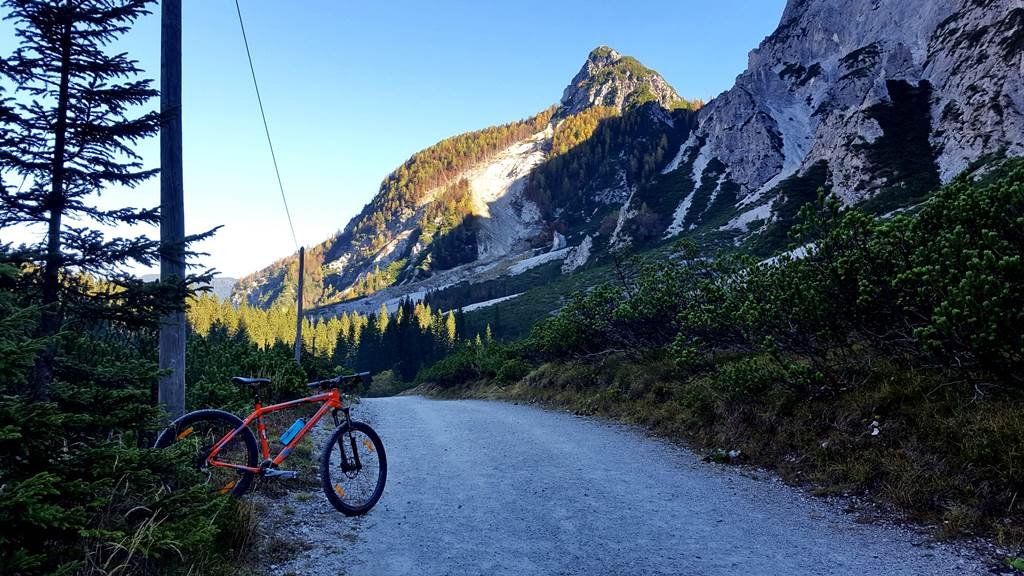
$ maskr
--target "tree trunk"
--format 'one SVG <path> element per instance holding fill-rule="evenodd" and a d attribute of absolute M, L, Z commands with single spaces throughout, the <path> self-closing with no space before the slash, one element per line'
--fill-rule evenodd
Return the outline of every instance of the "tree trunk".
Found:
<path fill-rule="evenodd" d="M 61 222 L 64 209 L 65 162 L 72 37 L 72 16 L 68 2 L 68 11 L 65 15 L 61 40 L 61 66 L 56 118 L 54 128 L 54 150 L 51 168 L 51 187 L 47 207 L 50 214 L 46 255 L 43 270 L 42 297 L 43 311 L 38 332 L 40 337 L 52 337 L 59 332 L 62 322 L 62 316 L 59 306 L 60 275 L 63 259 L 61 251 Z M 49 396 L 49 387 L 53 374 L 53 365 L 56 352 L 56 342 L 51 341 L 40 353 L 36 361 L 34 378 L 31 395 L 35 400 L 46 400 Z"/>

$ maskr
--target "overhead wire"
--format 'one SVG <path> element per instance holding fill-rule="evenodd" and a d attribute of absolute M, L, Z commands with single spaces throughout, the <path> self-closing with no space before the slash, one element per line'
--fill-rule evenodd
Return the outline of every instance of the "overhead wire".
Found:
<path fill-rule="evenodd" d="M 239 0 L 235 0 L 236 10 L 253 82 L 264 128 L 282 201 L 289 227 L 297 252 L 300 246 L 295 231 L 286 196 L 270 131 L 263 104 L 247 36 Z"/>

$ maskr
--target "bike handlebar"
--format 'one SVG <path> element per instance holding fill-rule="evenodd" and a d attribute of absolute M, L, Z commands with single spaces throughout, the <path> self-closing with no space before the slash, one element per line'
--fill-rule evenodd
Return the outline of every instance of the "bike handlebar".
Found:
<path fill-rule="evenodd" d="M 343 384 L 360 380 L 368 384 L 373 380 L 369 371 L 348 375 L 344 375 L 324 380 L 307 383 L 307 387 L 312 388 L 319 388 L 323 387 L 327 388 L 334 387 L 339 387 Z"/>

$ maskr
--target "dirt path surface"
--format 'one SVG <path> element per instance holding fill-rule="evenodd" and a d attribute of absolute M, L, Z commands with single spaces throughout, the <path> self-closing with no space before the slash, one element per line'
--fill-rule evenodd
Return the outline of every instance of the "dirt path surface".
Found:
<path fill-rule="evenodd" d="M 650 437 L 635 428 L 533 407 L 491 401 L 438 401 L 415 397 L 365 400 L 353 410 L 354 417 L 369 422 L 382 436 L 389 463 L 388 483 L 381 501 L 367 516 L 349 519 L 334 511 L 319 491 L 295 491 L 272 502 L 270 530 L 284 541 L 297 542 L 288 559 L 268 568 L 270 574 L 331 575 L 557 574 L 670 575 L 968 575 L 989 573 L 981 562 L 955 546 L 932 543 L 928 537 L 908 529 L 859 523 L 832 503 L 805 494 L 763 474 L 703 462 L 690 451 Z"/>

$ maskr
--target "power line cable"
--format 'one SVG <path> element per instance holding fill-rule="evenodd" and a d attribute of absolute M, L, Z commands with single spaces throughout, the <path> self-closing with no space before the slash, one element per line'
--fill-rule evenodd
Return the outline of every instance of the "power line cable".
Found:
<path fill-rule="evenodd" d="M 286 214 L 290 231 L 297 251 L 299 246 L 283 185 L 269 128 L 263 105 L 247 37 L 242 15 L 239 0 L 235 0 L 237 14 L 254 86 L 268 143 L 279 188 Z"/>

